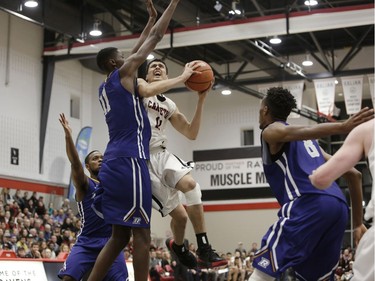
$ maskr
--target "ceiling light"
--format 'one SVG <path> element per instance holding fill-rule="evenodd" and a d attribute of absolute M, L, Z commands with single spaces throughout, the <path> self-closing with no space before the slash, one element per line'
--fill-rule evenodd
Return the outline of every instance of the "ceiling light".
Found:
<path fill-rule="evenodd" d="M 93 29 L 88 33 L 92 36 L 100 36 L 102 35 L 102 31 L 100 30 L 99 29 L 100 22 L 101 21 L 97 20 L 94 22 Z"/>
<path fill-rule="evenodd" d="M 24 0 L 24 4 L 26 7 L 33 8 L 34 8 L 38 6 L 38 1 L 36 0 L 26 0 L 25 2 Z"/>
<path fill-rule="evenodd" d="M 305 5 L 310 6 L 314 6 L 318 4 L 318 1 L 316 0 L 306 0 L 304 3 Z"/>
<path fill-rule="evenodd" d="M 336 85 L 340 83 L 339 82 L 336 78 L 335 83 Z"/>
<path fill-rule="evenodd" d="M 314 63 L 310 60 L 309 55 L 306 55 L 305 59 L 302 63 L 303 66 L 312 66 L 313 64 Z"/>
<path fill-rule="evenodd" d="M 153 54 L 149 54 L 147 58 L 147 60 L 151 60 L 155 58 Z"/>
<path fill-rule="evenodd" d="M 277 35 L 275 36 L 274 36 L 268 41 L 272 44 L 280 44 L 282 41 Z"/>
<path fill-rule="evenodd" d="M 239 6 L 239 1 L 233 1 L 232 4 L 232 12 L 233 10 L 234 14 L 241 15 L 242 13 L 240 5 Z"/>
<path fill-rule="evenodd" d="M 221 92 L 222 95 L 231 95 L 231 90 L 227 89 L 223 90 Z"/>
<path fill-rule="evenodd" d="M 220 12 L 222 8 L 222 4 L 218 1 L 217 0 L 215 6 L 214 4 L 214 9 L 218 12 Z"/>

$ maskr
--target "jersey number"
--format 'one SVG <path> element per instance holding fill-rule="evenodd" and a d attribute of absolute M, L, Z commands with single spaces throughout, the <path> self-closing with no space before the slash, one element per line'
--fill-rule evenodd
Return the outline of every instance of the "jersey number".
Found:
<path fill-rule="evenodd" d="M 162 124 L 162 119 L 160 117 L 156 117 L 156 123 L 155 128 L 159 130 L 160 130 L 160 128 Z"/>
<path fill-rule="evenodd" d="M 102 108 L 104 112 L 104 115 L 106 115 L 111 109 L 106 92 L 104 86 L 101 94 L 99 97 L 99 100 Z"/>
<path fill-rule="evenodd" d="M 302 141 L 304 142 L 304 147 L 305 145 L 306 150 L 308 153 L 312 158 L 319 157 L 319 155 L 320 155 L 318 150 L 311 140 L 304 140 L 306 141 Z"/>

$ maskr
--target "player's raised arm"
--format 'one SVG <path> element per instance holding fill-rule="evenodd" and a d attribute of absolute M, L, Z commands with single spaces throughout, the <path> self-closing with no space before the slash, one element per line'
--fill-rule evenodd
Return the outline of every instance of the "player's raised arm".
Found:
<path fill-rule="evenodd" d="M 83 198 L 85 192 L 86 192 L 88 185 L 88 178 L 84 172 L 80 159 L 72 138 L 72 130 L 70 126 L 68 121 L 63 113 L 61 113 L 59 120 L 64 130 L 65 134 L 66 148 L 66 152 L 69 160 L 71 164 L 72 179 L 76 190 L 76 194 L 77 198 Z"/>

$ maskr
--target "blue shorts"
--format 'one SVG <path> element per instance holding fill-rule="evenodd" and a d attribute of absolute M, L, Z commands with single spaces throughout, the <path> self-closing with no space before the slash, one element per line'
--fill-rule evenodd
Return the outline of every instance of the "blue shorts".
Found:
<path fill-rule="evenodd" d="M 68 257 L 64 263 L 63 268 L 59 271 L 58 276 L 61 280 L 65 275 L 70 276 L 76 280 L 81 280 L 86 273 L 92 269 L 99 254 L 101 250 L 105 245 L 109 238 L 101 238 L 85 237 L 79 236 L 77 243 L 73 247 Z M 124 254 L 121 252 L 112 265 L 109 270 L 104 279 L 108 281 L 126 281 L 128 277 L 127 267 L 126 266 Z"/>
<path fill-rule="evenodd" d="M 94 198 L 94 209 L 100 209 L 107 224 L 122 225 L 124 226 L 135 227 L 149 228 L 150 226 L 152 199 L 151 182 L 146 160 L 145 159 L 120 157 L 103 161 L 99 174 L 100 183 L 98 188 L 102 189 L 102 194 Z"/>
<path fill-rule="evenodd" d="M 334 280 L 334 271 L 338 263 L 344 234 L 348 219 L 348 207 L 345 202 L 335 197 L 326 195 L 304 195 L 295 200 L 284 205 L 280 210 L 278 214 L 279 218 L 267 232 L 263 238 L 261 247 L 255 255 L 253 266 L 263 272 L 276 278 L 280 276 L 288 267 L 293 267 L 299 280 Z"/>

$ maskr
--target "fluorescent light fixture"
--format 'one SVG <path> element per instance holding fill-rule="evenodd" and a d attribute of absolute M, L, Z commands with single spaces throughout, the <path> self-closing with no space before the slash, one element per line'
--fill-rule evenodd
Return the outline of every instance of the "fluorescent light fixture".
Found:
<path fill-rule="evenodd" d="M 149 54 L 147 58 L 147 60 L 151 60 L 155 58 L 153 54 Z"/>
<path fill-rule="evenodd" d="M 231 95 L 232 91 L 231 93 L 231 90 L 227 89 L 223 90 L 222 90 L 221 94 L 224 95 Z"/>
<path fill-rule="evenodd" d="M 235 1 L 232 1 L 232 9 L 234 13 L 234 14 L 239 15 L 243 14 L 242 13 L 241 9 L 239 5 L 239 2 Z"/>
<path fill-rule="evenodd" d="M 314 6 L 318 4 L 318 1 L 316 0 L 306 0 L 304 3 L 305 5 L 310 6 Z"/>
<path fill-rule="evenodd" d="M 268 41 L 272 44 L 279 44 L 283 41 L 277 36 L 274 36 Z"/>
<path fill-rule="evenodd" d="M 336 85 L 340 83 L 339 82 L 336 78 L 335 83 Z"/>
<path fill-rule="evenodd" d="M 33 8 L 34 8 L 38 6 L 38 1 L 36 0 L 26 0 L 25 2 L 24 0 L 24 4 L 26 7 Z"/>
<path fill-rule="evenodd" d="M 100 21 L 97 20 L 94 22 L 93 29 L 88 33 L 92 36 L 96 36 L 94 37 L 100 36 L 102 35 L 102 31 L 98 29 L 100 28 L 99 27 Z"/>
<path fill-rule="evenodd" d="M 214 9 L 218 12 L 220 12 L 222 8 L 222 4 L 218 1 L 217 0 L 215 6 L 214 4 Z"/>
<path fill-rule="evenodd" d="M 303 66 L 312 66 L 313 64 L 314 63 L 310 60 L 309 55 L 306 55 L 305 59 L 302 63 Z"/>

